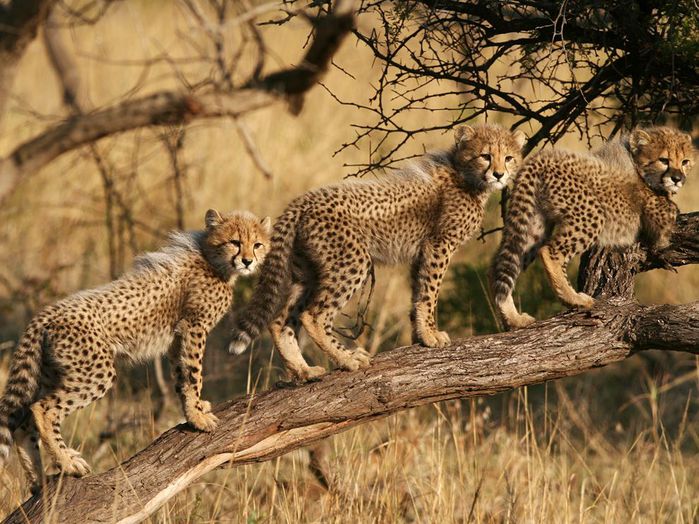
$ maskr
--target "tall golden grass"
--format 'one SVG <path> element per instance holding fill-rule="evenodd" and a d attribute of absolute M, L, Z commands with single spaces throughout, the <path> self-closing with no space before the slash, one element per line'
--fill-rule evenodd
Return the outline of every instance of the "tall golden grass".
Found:
<path fill-rule="evenodd" d="M 521 390 L 479 402 L 448 402 L 399 414 L 339 435 L 313 451 L 326 480 L 322 482 L 309 465 L 309 451 L 299 451 L 268 463 L 212 473 L 162 508 L 151 520 L 161 522 L 696 522 L 699 518 L 699 427 L 696 390 L 699 374 L 695 359 L 652 355 L 578 378 Z M 341 180 L 347 173 L 342 164 L 366 160 L 366 150 L 352 148 L 335 157 L 332 152 L 354 135 L 350 125 L 368 117 L 336 102 L 319 86 L 309 94 L 304 112 L 297 118 L 276 107 L 244 118 L 274 176 L 267 181 L 250 161 L 231 121 L 196 122 L 187 127 L 183 160 L 187 166 L 185 220 L 187 228 L 199 228 L 206 208 L 249 209 L 261 214 L 277 215 L 292 197 L 316 186 Z M 29 312 L 54 297 L 109 280 L 103 186 L 94 163 L 88 155 L 81 151 L 61 158 L 27 180 L 0 212 L 0 308 L 0 342 L 6 341 L 0 373 L 6 377 L 11 342 L 17 339 Z M 98 24 L 68 31 L 90 99 L 96 106 L 119 100 L 137 86 L 139 95 L 178 85 L 172 64 L 161 61 L 145 68 L 135 63 L 163 53 L 182 58 L 195 54 L 189 39 L 203 46 L 211 45 L 177 4 L 129 0 L 115 5 Z M 97 472 L 111 468 L 149 443 L 160 431 L 182 419 L 173 407 L 158 424 L 154 423 L 150 372 L 139 372 L 116 388 L 115 394 L 70 417 L 64 425 L 64 436 L 82 450 Z M 162 239 L 148 232 L 151 228 L 163 234 L 175 225 L 171 164 L 159 137 L 162 130 L 147 129 L 103 140 L 98 147 L 115 171 L 116 185 L 146 228 L 136 228 L 138 250 L 154 248 Z M 40 40 L 35 41 L 20 65 L 10 110 L 0 129 L 0 150 L 2 154 L 66 114 Z M 379 270 L 375 295 L 383 298 L 369 309 L 374 328 L 360 342 L 377 350 L 410 342 L 406 270 Z M 229 375 L 210 372 L 205 395 L 218 400 L 241 393 L 255 384 L 269 385 L 281 371 L 267 351 L 229 361 L 237 369 Z M 335 59 L 354 79 L 334 68 L 323 83 L 343 99 L 366 100 L 377 68 L 367 50 L 350 40 Z M 653 272 L 638 278 L 638 294 L 642 301 L 676 303 L 699 299 L 699 270 L 689 267 L 677 273 Z M 269 70 L 295 62 L 299 57 L 309 28 L 297 19 L 284 26 L 262 28 L 270 49 Z M 6 514 L 28 495 L 16 461 L 0 475 L 0 514 Z M 491 235 L 484 244 L 472 240 L 459 254 L 455 263 L 485 264 L 497 239 Z M 699 208 L 699 181 L 691 180 L 678 201 L 684 211 Z M 409 146 L 413 152 L 450 145 L 451 136 L 435 134 Z M 177 66 L 190 81 L 208 75 L 208 65 L 195 63 Z M 415 115 L 415 124 L 442 123 L 448 114 Z M 232 49 L 239 41 L 237 25 L 225 29 L 226 42 Z M 116 435 L 100 438 L 101 430 L 125 421 Z M 214 341 L 208 351 L 222 361 L 222 344 Z M 486 224 L 498 223 L 494 196 Z M 252 67 L 252 57 L 241 57 L 242 72 Z M 568 137 L 566 147 L 583 148 L 574 137 Z M 360 19 L 360 27 L 369 27 L 373 20 Z M 471 334 L 467 324 L 455 334 Z M 306 343 L 312 358 L 321 357 Z"/>

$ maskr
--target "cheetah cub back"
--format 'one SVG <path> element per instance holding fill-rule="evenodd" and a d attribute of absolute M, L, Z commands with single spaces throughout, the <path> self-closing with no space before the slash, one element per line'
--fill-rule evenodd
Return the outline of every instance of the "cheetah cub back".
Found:
<path fill-rule="evenodd" d="M 498 309 L 507 328 L 522 328 L 535 321 L 528 313 L 518 313 L 511 295 L 519 274 L 538 252 L 552 287 L 560 300 L 567 305 L 588 308 L 594 304 L 592 297 L 574 290 L 568 280 L 566 270 L 571 259 L 596 244 L 609 247 L 626 247 L 641 239 L 653 251 L 657 252 L 668 246 L 678 210 L 671 198 L 684 184 L 693 164 L 694 151 L 689 134 L 665 127 L 652 127 L 637 130 L 609 142 L 596 152 L 583 154 L 554 150 L 539 153 L 526 161 L 520 170 L 509 201 L 501 244 L 491 266 L 491 288 Z"/>
<path fill-rule="evenodd" d="M 248 212 L 236 212 L 223 216 L 213 209 L 206 213 L 205 230 L 188 233 L 173 233 L 168 244 L 160 251 L 146 254 L 136 259 L 133 269 L 117 280 L 98 288 L 77 293 L 47 307 L 30 322 L 13 357 L 4 394 L 0 400 L 0 462 L 7 459 L 14 434 L 21 462 L 34 487 L 42 472 L 37 435 L 53 465 L 64 473 L 81 476 L 89 472 L 89 466 L 76 450 L 68 448 L 60 434 L 61 421 L 71 412 L 103 396 L 115 380 L 115 358 L 121 355 L 133 360 L 148 360 L 168 352 L 184 414 L 191 425 L 202 431 L 212 431 L 218 423 L 208 402 L 200 399 L 202 384 L 202 363 L 207 335 L 232 304 L 232 286 L 239 275 L 249 275 L 258 269 L 268 250 L 269 218 L 261 220 Z"/>
<path fill-rule="evenodd" d="M 400 173 L 371 180 L 348 182 L 311 191 L 290 204 L 275 225 L 270 252 L 250 303 L 239 316 L 231 345 L 232 352 L 240 352 L 268 326 L 276 346 L 293 378 L 307 380 L 324 373 L 324 368 L 308 366 L 300 351 L 297 336 L 301 325 L 320 349 L 341 369 L 354 370 L 369 364 L 369 356 L 361 347 L 348 351 L 332 332 L 333 321 L 338 312 L 365 283 L 374 264 L 408 264 L 412 270 L 412 306 L 411 317 L 414 340 L 428 347 L 440 347 L 449 344 L 449 335 L 437 328 L 436 309 L 440 286 L 453 253 L 480 227 L 486 202 L 492 191 L 503 188 L 517 169 L 525 136 L 494 125 L 461 126 L 455 130 L 455 143 L 451 149 L 427 154 Z"/>

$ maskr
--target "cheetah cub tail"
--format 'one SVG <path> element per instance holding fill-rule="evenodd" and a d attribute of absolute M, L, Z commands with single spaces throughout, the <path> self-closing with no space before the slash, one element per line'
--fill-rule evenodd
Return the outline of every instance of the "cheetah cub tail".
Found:
<path fill-rule="evenodd" d="M 13 357 L 5 390 L 0 402 L 0 468 L 9 456 L 10 449 L 13 443 L 12 432 L 27 414 L 26 410 L 31 403 L 38 387 L 43 346 L 45 345 L 43 325 L 38 321 L 33 321 L 26 330 Z"/>
<path fill-rule="evenodd" d="M 301 217 L 302 209 L 300 204 L 291 204 L 278 220 L 273 229 L 270 248 L 259 272 L 260 276 L 252 297 L 250 301 L 238 316 L 229 347 L 229 352 L 237 355 L 243 353 L 247 348 L 271 322 L 279 313 L 291 292 L 291 266 L 290 261 L 296 235 L 297 225 Z"/>
<path fill-rule="evenodd" d="M 534 322 L 534 318 L 526 314 L 519 314 L 514 305 L 512 294 L 517 279 L 522 269 L 523 260 L 528 249 L 532 247 L 532 239 L 540 232 L 535 230 L 539 225 L 536 198 L 538 190 L 538 179 L 533 171 L 524 166 L 517 176 L 511 196 L 508 203 L 501 243 L 491 265 L 490 272 L 491 291 L 496 305 L 508 329 L 524 327 Z"/>

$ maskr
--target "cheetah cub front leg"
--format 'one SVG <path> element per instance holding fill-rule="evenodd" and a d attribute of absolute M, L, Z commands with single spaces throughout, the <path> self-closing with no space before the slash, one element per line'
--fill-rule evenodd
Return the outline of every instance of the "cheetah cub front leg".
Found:
<path fill-rule="evenodd" d="M 451 341 L 447 332 L 438 330 L 436 319 L 436 310 L 440 287 L 454 249 L 446 239 L 436 239 L 423 247 L 422 255 L 412 268 L 412 283 L 413 293 L 411 317 L 414 342 L 418 342 L 427 347 L 433 347 L 437 348 L 449 345 Z"/>
<path fill-rule="evenodd" d="M 176 390 L 181 402 L 187 421 L 195 428 L 201 431 L 210 432 L 214 430 L 218 423 L 218 419 L 211 411 L 211 404 L 207 401 L 201 400 L 202 380 L 202 362 L 208 329 L 202 322 L 183 320 L 177 323 L 176 332 L 177 338 L 173 344 L 170 355 L 171 362 L 174 372 L 176 384 Z"/>

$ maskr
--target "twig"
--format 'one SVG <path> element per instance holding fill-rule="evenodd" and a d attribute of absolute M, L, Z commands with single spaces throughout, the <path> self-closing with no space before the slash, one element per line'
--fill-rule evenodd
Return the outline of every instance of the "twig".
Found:
<path fill-rule="evenodd" d="M 267 180 L 272 180 L 273 175 L 267 163 L 262 156 L 254 140 L 248 127 L 241 119 L 235 118 L 234 122 L 239 135 L 244 145 L 246 151 L 257 168 Z"/>

